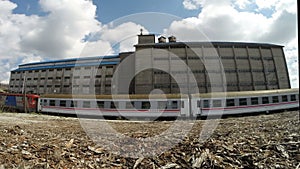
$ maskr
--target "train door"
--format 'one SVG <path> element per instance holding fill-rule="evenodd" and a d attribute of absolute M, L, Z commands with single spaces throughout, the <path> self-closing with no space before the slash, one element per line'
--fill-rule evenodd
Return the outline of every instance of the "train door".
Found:
<path fill-rule="evenodd" d="M 190 107 L 191 111 L 191 115 L 194 117 L 200 116 L 202 112 L 201 111 L 201 102 L 199 97 L 191 97 L 190 102 L 191 100 L 191 109 Z"/>
<path fill-rule="evenodd" d="M 190 115 L 190 108 L 189 99 L 181 99 L 181 112 L 180 116 L 185 117 L 189 117 Z"/>
<path fill-rule="evenodd" d="M 40 98 L 35 98 L 36 100 L 36 112 L 41 112 L 42 108 L 42 104 L 41 106 L 42 103 Z"/>

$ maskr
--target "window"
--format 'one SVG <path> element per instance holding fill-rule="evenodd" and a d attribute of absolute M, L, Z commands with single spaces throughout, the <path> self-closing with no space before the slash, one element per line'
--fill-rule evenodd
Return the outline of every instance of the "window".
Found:
<path fill-rule="evenodd" d="M 97 101 L 97 104 L 98 108 L 104 108 L 104 101 Z"/>
<path fill-rule="evenodd" d="M 112 109 L 116 109 L 116 107 L 115 102 L 111 102 L 110 107 Z"/>
<path fill-rule="evenodd" d="M 47 106 L 47 100 L 43 100 L 41 101 L 43 106 Z"/>
<path fill-rule="evenodd" d="M 148 101 L 143 101 L 141 107 L 143 109 L 150 109 L 150 102 Z"/>
<path fill-rule="evenodd" d="M 66 101 L 65 100 L 61 100 L 60 103 L 61 108 L 62 107 L 66 107 Z"/>
<path fill-rule="evenodd" d="M 209 100 L 203 100 L 203 107 L 205 108 L 209 108 L 210 107 L 209 102 Z"/>
<path fill-rule="evenodd" d="M 262 97 L 262 104 L 268 104 L 269 102 L 268 97 Z"/>
<path fill-rule="evenodd" d="M 279 100 L 278 96 L 272 96 L 272 102 L 274 103 L 278 103 L 279 101 Z"/>
<path fill-rule="evenodd" d="M 235 106 L 235 104 L 234 99 L 227 99 L 226 102 L 226 107 L 231 107 Z"/>
<path fill-rule="evenodd" d="M 84 67 L 85 70 L 90 70 L 92 68 L 90 67 Z"/>
<path fill-rule="evenodd" d="M 257 105 L 258 103 L 258 98 L 256 96 L 255 98 L 251 98 L 251 105 Z"/>
<path fill-rule="evenodd" d="M 296 95 L 290 95 L 291 102 L 292 101 L 296 101 Z"/>
<path fill-rule="evenodd" d="M 287 95 L 283 95 L 282 98 L 282 102 L 287 102 L 288 100 L 288 99 Z"/>
<path fill-rule="evenodd" d="M 220 100 L 213 100 L 213 107 L 222 107 L 222 101 Z"/>
<path fill-rule="evenodd" d="M 247 99 L 245 98 L 240 98 L 239 101 L 239 105 L 242 106 L 247 105 Z"/>
<path fill-rule="evenodd" d="M 165 101 L 158 101 L 157 105 L 158 104 L 157 106 L 159 106 L 156 108 L 161 109 L 166 109 L 167 107 L 167 102 Z"/>
<path fill-rule="evenodd" d="M 73 101 L 72 99 L 70 106 L 71 107 L 77 107 L 77 101 Z"/>
<path fill-rule="evenodd" d="M 178 102 L 176 101 L 172 101 L 171 108 L 173 109 L 177 109 L 178 107 Z"/>
<path fill-rule="evenodd" d="M 181 108 L 184 108 L 184 101 L 181 101 Z"/>
<path fill-rule="evenodd" d="M 50 100 L 49 106 L 50 105 L 51 106 L 55 106 L 55 100 Z"/>
<path fill-rule="evenodd" d="M 83 101 L 83 108 L 90 108 L 90 101 Z"/>

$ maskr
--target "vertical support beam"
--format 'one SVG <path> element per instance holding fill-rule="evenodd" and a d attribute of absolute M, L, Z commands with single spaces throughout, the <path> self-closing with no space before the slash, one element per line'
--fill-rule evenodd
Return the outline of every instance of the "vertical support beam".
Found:
<path fill-rule="evenodd" d="M 273 60 L 274 67 L 275 71 L 274 69 L 275 73 L 274 71 L 276 77 L 277 85 L 277 89 L 281 89 L 280 88 L 279 78 L 277 72 L 277 67 L 275 63 L 274 55 L 273 48 L 271 48 L 272 62 Z"/>
<path fill-rule="evenodd" d="M 259 50 L 261 62 L 262 64 L 264 77 L 265 81 L 265 85 L 266 89 L 269 89 L 269 86 L 267 78 L 266 71 L 267 71 L 265 66 L 262 54 L 261 48 L 259 45 Z"/>
<path fill-rule="evenodd" d="M 251 62 L 251 58 L 250 58 L 248 46 L 246 46 L 246 49 L 248 61 L 250 70 L 251 77 L 252 89 L 253 90 L 255 90 L 254 77 L 253 72 L 253 68 Z"/>
<path fill-rule="evenodd" d="M 205 93 L 208 93 L 209 92 L 208 87 L 208 82 L 207 78 L 210 78 L 208 76 L 206 67 L 205 62 L 205 58 L 206 56 L 204 54 L 204 46 L 202 45 L 201 47 L 202 61 L 204 65 L 205 70 L 204 70 L 203 74 L 204 72 L 204 76 L 205 88 Z"/>
<path fill-rule="evenodd" d="M 239 72 L 236 59 L 236 53 L 234 49 L 236 48 L 233 46 L 232 47 L 234 60 L 236 75 L 237 79 L 237 83 L 238 91 L 241 91 L 240 83 L 240 79 Z"/>

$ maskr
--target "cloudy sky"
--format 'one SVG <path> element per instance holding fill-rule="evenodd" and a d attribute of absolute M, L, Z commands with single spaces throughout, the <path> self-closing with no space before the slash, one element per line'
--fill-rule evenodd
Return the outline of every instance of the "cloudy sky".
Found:
<path fill-rule="evenodd" d="M 142 27 L 144 33 L 149 32 L 164 36 L 175 35 L 179 41 L 198 41 L 202 40 L 223 41 L 238 41 L 272 43 L 286 46 L 284 48 L 289 70 L 292 87 L 299 87 L 298 66 L 297 11 L 297 0 L 163 0 L 149 0 L 145 1 L 137 0 L 15 0 L 0 0 L 0 82 L 8 84 L 10 70 L 15 69 L 19 64 L 57 59 L 90 56 L 115 54 L 121 51 L 134 51 L 133 45 L 137 43 L 136 37 Z"/>

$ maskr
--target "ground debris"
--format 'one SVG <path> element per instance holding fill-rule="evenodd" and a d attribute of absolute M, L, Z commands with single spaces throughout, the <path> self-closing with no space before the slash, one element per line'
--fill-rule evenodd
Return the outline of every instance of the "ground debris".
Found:
<path fill-rule="evenodd" d="M 174 145 L 167 150 L 154 156 L 144 156 L 128 157 L 112 153 L 110 150 L 98 145 L 90 139 L 86 133 L 82 128 L 78 119 L 47 116 L 43 115 L 0 113 L 0 169 L 5 168 L 106 168 L 156 168 L 166 169 L 173 168 L 271 168 L 295 168 L 300 169 L 300 137 L 299 112 L 293 111 L 273 114 L 241 117 L 232 117 L 220 120 L 219 125 L 213 133 L 207 140 L 203 141 L 199 138 L 204 122 L 203 120 L 196 121 L 192 129 L 182 141 Z M 173 121 L 149 122 L 140 123 L 128 122 L 114 122 L 110 121 L 109 124 L 118 132 L 130 138 L 143 139 L 155 136 L 163 132 L 173 125 Z M 109 138 L 110 132 L 103 136 L 103 141 L 110 142 Z M 119 142 L 124 144 L 130 142 L 130 139 L 124 139 Z M 180 135 L 181 128 L 179 126 L 178 133 L 172 133 L 173 136 Z M 167 144 L 173 144 L 171 137 Z M 135 147 L 143 147 L 136 143 Z M 171 136 L 165 135 L 166 139 Z"/>

